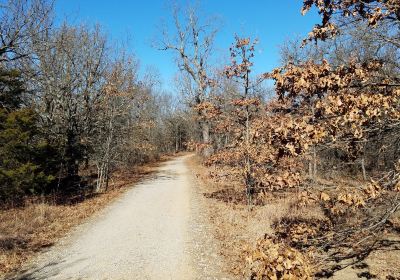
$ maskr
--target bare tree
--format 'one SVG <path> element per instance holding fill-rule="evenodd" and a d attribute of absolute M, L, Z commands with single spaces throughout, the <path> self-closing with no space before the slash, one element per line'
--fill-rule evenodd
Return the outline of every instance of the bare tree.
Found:
<path fill-rule="evenodd" d="M 97 174 L 96 191 L 99 192 L 103 190 L 107 191 L 109 183 L 109 176 L 111 164 L 122 154 L 123 147 L 126 141 L 129 137 L 130 111 L 135 104 L 134 101 L 137 88 L 136 74 L 137 70 L 137 64 L 132 58 L 122 55 L 117 61 L 113 62 L 105 77 L 106 81 L 102 89 L 101 101 L 96 108 L 97 114 L 97 121 L 95 124 L 94 137 L 91 144 L 93 151 L 93 160 L 97 168 Z"/>
<path fill-rule="evenodd" d="M 64 166 L 60 169 L 60 173 L 72 178 L 77 176 L 80 162 L 89 156 L 89 147 L 94 130 L 97 124 L 97 113 L 94 109 L 101 100 L 102 88 L 105 81 L 104 76 L 107 63 L 106 56 L 106 40 L 98 26 L 92 29 L 85 26 L 71 27 L 64 24 L 60 29 L 50 34 L 48 39 L 52 47 L 45 50 L 37 51 L 37 63 L 34 70 L 38 73 L 33 86 L 37 96 L 36 102 L 40 117 L 42 130 L 46 133 L 48 140 L 60 148 L 63 157 Z"/>
<path fill-rule="evenodd" d="M 14 61 L 34 55 L 32 46 L 35 41 L 38 43 L 42 37 L 50 28 L 52 24 L 52 19 L 53 3 L 46 0 L 9 0 L 0 2 L 0 62 Z"/>
<path fill-rule="evenodd" d="M 156 44 L 160 50 L 171 51 L 176 54 L 176 61 L 180 71 L 184 72 L 191 78 L 195 85 L 193 99 L 191 105 L 194 107 L 207 100 L 209 89 L 209 62 L 211 58 L 212 50 L 216 34 L 218 30 L 214 23 L 211 19 L 202 22 L 195 8 L 190 7 L 183 11 L 177 5 L 173 5 L 172 12 L 173 24 L 175 29 L 174 34 L 170 34 L 166 29 L 162 31 L 162 40 Z M 202 117 L 204 113 L 199 109 L 199 125 L 201 129 L 201 139 L 203 144 L 210 144 L 210 124 Z M 211 153 L 206 149 L 205 154 Z"/>

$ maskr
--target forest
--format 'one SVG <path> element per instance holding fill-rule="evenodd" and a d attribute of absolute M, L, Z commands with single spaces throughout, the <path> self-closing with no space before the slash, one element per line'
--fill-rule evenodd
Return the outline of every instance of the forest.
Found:
<path fill-rule="evenodd" d="M 260 38 L 244 35 L 234 35 L 224 63 L 215 59 L 216 38 L 221 30 L 215 19 L 201 16 L 196 8 L 171 5 L 170 21 L 174 28 L 159 31 L 152 46 L 161 52 L 172 54 L 177 71 L 176 92 L 170 93 L 162 89 L 158 72 L 153 69 L 142 71 L 140 58 L 129 52 L 122 43 L 113 41 L 99 25 L 54 23 L 54 2 L 45 0 L 8 0 L 0 2 L 0 192 L 1 217 L 16 208 L 23 208 L 32 201 L 39 200 L 60 205 L 71 204 L 111 191 L 115 174 L 157 161 L 167 154 L 196 153 L 198 177 L 211 189 L 203 196 L 230 207 L 241 207 L 246 214 L 256 219 L 258 211 L 269 205 L 285 208 L 288 212 L 269 220 L 270 231 L 257 231 L 258 239 L 245 240 L 246 245 L 227 241 L 237 279 L 302 279 L 329 278 L 345 268 L 362 264 L 376 251 L 399 251 L 400 234 L 400 2 L 396 0 L 303 0 L 301 13 L 319 13 L 320 19 L 304 38 L 290 38 L 280 46 L 280 66 L 261 75 L 253 74 Z M 399 279 L 398 253 L 390 273 L 363 273 L 359 278 Z M 17 247 L 0 231 L 0 252 Z M 221 218 L 224 212 L 214 212 L 214 222 Z"/>
<path fill-rule="evenodd" d="M 188 133 L 188 113 L 170 96 L 160 91 L 158 87 L 157 72 L 149 70 L 142 78 L 138 76 L 139 60 L 109 40 L 100 26 L 70 25 L 66 22 L 56 28 L 52 22 L 53 4 L 48 1 L 8 1 L 2 9 L 1 29 L 1 147 L 0 198 L 2 202 L 15 201 L 26 196 L 43 194 L 94 191 L 99 192 L 107 189 L 110 174 L 115 168 L 135 165 L 157 158 L 160 154 L 182 149 Z M 89 176 L 97 174 L 93 181 Z"/>

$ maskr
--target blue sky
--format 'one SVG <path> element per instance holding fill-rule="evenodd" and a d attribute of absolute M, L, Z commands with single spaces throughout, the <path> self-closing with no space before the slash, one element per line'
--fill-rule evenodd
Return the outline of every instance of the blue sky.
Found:
<path fill-rule="evenodd" d="M 202 15 L 216 15 L 221 18 L 222 24 L 216 43 L 216 52 L 218 56 L 229 56 L 228 48 L 233 41 L 235 33 L 252 38 L 258 38 L 260 42 L 257 47 L 258 52 L 254 61 L 256 74 L 269 71 L 279 65 L 279 47 L 286 39 L 298 36 L 305 37 L 315 23 L 319 22 L 319 15 L 314 11 L 304 16 L 299 13 L 303 0 L 250 0 L 246 1 L 230 0 L 199 0 Z M 166 0 L 150 0 L 144 1 L 122 0 L 56 0 L 56 16 L 59 21 L 67 17 L 72 24 L 86 23 L 102 25 L 111 38 L 117 40 L 129 41 L 129 49 L 139 58 L 142 70 L 148 66 L 157 68 L 161 76 L 164 88 L 168 90 L 174 89 L 172 80 L 177 71 L 172 54 L 157 50 L 151 47 L 151 41 L 157 33 L 159 25 L 162 19 L 168 19 L 169 15 Z"/>

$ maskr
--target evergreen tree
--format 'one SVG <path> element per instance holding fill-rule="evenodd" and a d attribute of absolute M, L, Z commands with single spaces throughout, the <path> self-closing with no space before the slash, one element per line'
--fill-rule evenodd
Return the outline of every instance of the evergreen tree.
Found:
<path fill-rule="evenodd" d="M 0 72 L 0 200 L 3 200 L 19 198 L 27 194 L 41 192 L 55 178 L 51 174 L 54 170 L 46 162 L 52 150 L 38 133 L 37 124 L 37 115 L 33 109 L 23 104 L 23 96 L 25 92 L 23 84 L 20 79 L 18 71 L 9 71 L 2 69 Z"/>

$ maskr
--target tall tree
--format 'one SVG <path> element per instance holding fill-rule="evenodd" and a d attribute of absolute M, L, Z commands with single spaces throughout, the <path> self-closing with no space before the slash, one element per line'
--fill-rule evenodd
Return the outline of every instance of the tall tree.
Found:
<path fill-rule="evenodd" d="M 23 58 L 32 58 L 33 52 L 32 44 L 36 41 L 36 44 L 43 43 L 40 39 L 50 28 L 52 24 L 52 15 L 53 7 L 52 2 L 45 0 L 8 0 L 0 2 L 0 62 L 7 62 L 20 60 Z"/>
<path fill-rule="evenodd" d="M 53 47 L 37 53 L 37 62 L 35 70 L 38 74 L 33 85 L 33 89 L 37 95 L 36 103 L 40 116 L 41 127 L 51 142 L 58 146 L 63 157 L 63 164 L 60 168 L 60 174 L 66 175 L 72 182 L 77 178 L 80 164 L 84 159 L 88 160 L 90 153 L 90 141 L 97 123 L 97 113 L 95 109 L 103 94 L 101 90 L 105 82 L 105 70 L 108 62 L 106 58 L 106 40 L 99 27 L 91 28 L 85 26 L 71 27 L 64 24 L 61 28 L 50 33 L 48 39 Z"/>
<path fill-rule="evenodd" d="M 158 48 L 162 50 L 171 51 L 176 54 L 176 59 L 179 70 L 185 72 L 191 78 L 195 85 L 192 105 L 195 107 L 206 101 L 209 93 L 209 62 L 211 58 L 212 50 L 216 34 L 218 30 L 215 25 L 215 21 L 210 20 L 202 21 L 195 8 L 190 7 L 183 11 L 176 5 L 172 9 L 173 24 L 175 29 L 174 34 L 170 34 L 168 30 L 163 30 L 161 41 L 157 43 Z M 210 125 L 204 116 L 205 112 L 198 109 L 199 120 L 199 124 L 201 131 L 201 140 L 204 145 L 209 145 L 211 141 L 210 136 Z M 206 155 L 210 154 L 209 147 L 204 150 Z"/>
<path fill-rule="evenodd" d="M 50 163 L 55 163 L 52 159 L 45 156 L 57 156 L 49 153 L 51 149 L 38 130 L 38 114 L 30 107 L 26 107 L 23 103 L 23 96 L 25 90 L 18 71 L 1 69 L 0 72 L 0 200 L 3 201 L 9 199 L 18 199 L 28 194 L 38 193 L 44 190 L 49 183 L 53 181 L 55 172 Z"/>

